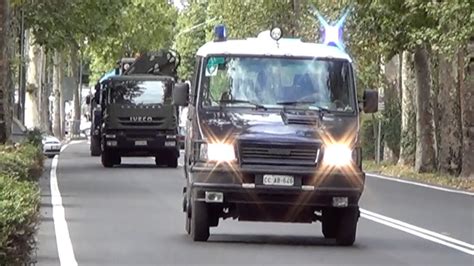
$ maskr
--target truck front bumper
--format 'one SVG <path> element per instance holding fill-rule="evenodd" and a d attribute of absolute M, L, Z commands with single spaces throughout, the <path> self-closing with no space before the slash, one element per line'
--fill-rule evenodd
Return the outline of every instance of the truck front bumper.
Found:
<path fill-rule="evenodd" d="M 167 138 L 167 136 L 145 137 L 142 138 L 138 137 L 116 136 L 115 138 L 107 138 L 107 135 L 104 140 L 104 144 L 107 149 L 118 153 L 122 156 L 155 156 L 161 153 L 172 153 L 174 156 L 179 157 L 179 141 L 175 138 Z"/>

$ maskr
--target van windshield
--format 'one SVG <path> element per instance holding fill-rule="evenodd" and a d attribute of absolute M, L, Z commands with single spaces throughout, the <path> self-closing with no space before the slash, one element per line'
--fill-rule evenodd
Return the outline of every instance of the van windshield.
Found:
<path fill-rule="evenodd" d="M 204 106 L 218 106 L 224 104 L 230 106 L 251 106 L 256 104 L 270 108 L 281 108 L 286 105 L 304 105 L 310 108 L 322 108 L 334 111 L 353 112 L 355 109 L 354 86 L 351 71 L 352 71 L 350 63 L 344 60 L 334 60 L 306 58 L 285 58 L 263 57 L 258 58 L 242 57 L 210 57 L 205 61 L 201 89 L 202 101 Z"/>

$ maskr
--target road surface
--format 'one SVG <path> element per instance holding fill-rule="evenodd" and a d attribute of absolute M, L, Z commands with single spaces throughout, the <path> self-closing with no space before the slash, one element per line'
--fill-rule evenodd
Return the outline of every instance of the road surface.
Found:
<path fill-rule="evenodd" d="M 125 265 L 474 265 L 473 247 L 474 239 L 474 198 L 472 194 L 462 194 L 372 177 L 368 177 L 365 192 L 361 202 L 362 216 L 359 223 L 356 244 L 352 247 L 339 247 L 322 237 L 320 224 L 294 224 L 239 222 L 229 220 L 221 221 L 218 228 L 212 229 L 209 241 L 205 243 L 192 242 L 184 230 L 184 215 L 181 210 L 182 188 L 184 182 L 183 169 L 156 168 L 152 159 L 124 159 L 125 165 L 118 168 L 106 169 L 101 166 L 99 157 L 90 157 L 87 142 L 69 145 L 52 169 L 41 179 L 42 195 L 42 222 L 39 234 L 39 248 L 37 254 L 37 265 Z"/>

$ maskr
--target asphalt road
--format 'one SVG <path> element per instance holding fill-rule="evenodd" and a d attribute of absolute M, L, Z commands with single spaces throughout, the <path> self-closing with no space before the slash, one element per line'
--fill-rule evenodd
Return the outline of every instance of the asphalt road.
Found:
<path fill-rule="evenodd" d="M 339 247 L 322 237 L 320 224 L 292 224 L 221 221 L 218 228 L 212 229 L 209 241 L 205 243 L 192 242 L 184 230 L 184 215 L 181 211 L 181 194 L 184 181 L 182 168 L 175 169 L 155 168 L 153 159 L 124 159 L 125 165 L 118 168 L 106 169 L 101 166 L 99 158 L 89 157 L 88 146 L 85 142 L 80 144 L 70 145 L 60 156 L 56 173 L 59 191 L 54 190 L 49 172 L 41 179 L 42 195 L 42 222 L 39 234 L 38 265 L 74 265 L 74 261 L 81 265 L 474 265 L 472 245 L 474 241 L 474 200 L 473 196 L 369 177 L 361 204 L 363 214 L 359 222 L 356 244 L 352 247 Z M 51 196 L 56 210 L 53 218 Z M 62 206 L 65 211 L 65 221 L 61 217 Z M 58 203 L 58 191 L 62 202 Z"/>

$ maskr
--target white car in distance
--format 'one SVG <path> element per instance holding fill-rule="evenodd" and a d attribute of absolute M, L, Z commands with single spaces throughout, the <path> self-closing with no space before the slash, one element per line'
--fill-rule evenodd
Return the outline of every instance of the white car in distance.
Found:
<path fill-rule="evenodd" d="M 49 158 L 53 158 L 55 155 L 59 155 L 62 145 L 60 141 L 56 137 L 52 136 L 44 136 L 42 140 L 43 148 L 43 154 Z"/>

